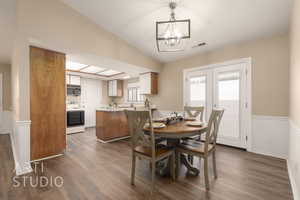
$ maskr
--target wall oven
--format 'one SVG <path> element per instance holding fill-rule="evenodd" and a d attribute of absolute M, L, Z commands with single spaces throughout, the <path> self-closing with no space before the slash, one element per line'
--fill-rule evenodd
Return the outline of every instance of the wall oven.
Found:
<path fill-rule="evenodd" d="M 67 111 L 67 127 L 82 126 L 84 126 L 85 119 L 84 112 L 83 110 L 75 110 L 71 111 Z"/>
<path fill-rule="evenodd" d="M 69 134 L 84 132 L 85 130 L 85 114 L 84 110 L 70 110 L 68 111 L 67 112 L 67 126 L 66 133 Z"/>

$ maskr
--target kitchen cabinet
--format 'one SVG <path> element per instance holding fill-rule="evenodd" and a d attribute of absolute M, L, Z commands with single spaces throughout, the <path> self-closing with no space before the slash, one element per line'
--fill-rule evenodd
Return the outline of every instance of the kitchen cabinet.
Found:
<path fill-rule="evenodd" d="M 129 132 L 127 120 L 126 116 L 124 111 L 111 111 L 97 110 L 96 115 L 96 135 L 98 139 L 102 141 L 107 142 L 111 140 L 114 140 L 122 138 L 127 137 L 129 136 Z"/>
<path fill-rule="evenodd" d="M 142 94 L 153 95 L 158 94 L 158 74 L 153 72 L 150 72 L 141 74 L 140 75 L 139 79 L 140 83 L 140 94 Z"/>
<path fill-rule="evenodd" d="M 69 85 L 75 85 L 80 86 L 81 84 L 81 78 L 80 76 L 72 75 L 66 75 L 66 84 Z"/>
<path fill-rule="evenodd" d="M 81 80 L 80 76 L 78 76 L 70 75 L 70 84 L 73 85 L 81 85 Z"/>
<path fill-rule="evenodd" d="M 108 83 L 108 96 L 111 97 L 122 97 L 123 95 L 123 81 L 121 80 L 109 80 Z"/>

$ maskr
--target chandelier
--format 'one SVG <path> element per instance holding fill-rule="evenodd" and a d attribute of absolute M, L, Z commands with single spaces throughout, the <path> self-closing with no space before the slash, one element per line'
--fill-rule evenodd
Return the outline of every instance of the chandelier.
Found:
<path fill-rule="evenodd" d="M 174 11 L 177 6 L 176 2 L 171 2 L 170 1 L 169 6 L 171 10 L 170 19 L 169 21 L 160 21 L 156 22 L 156 39 L 157 47 L 159 52 L 170 52 L 183 51 L 185 48 L 189 39 L 190 39 L 190 19 L 180 20 L 176 20 L 175 17 L 175 13 Z"/>

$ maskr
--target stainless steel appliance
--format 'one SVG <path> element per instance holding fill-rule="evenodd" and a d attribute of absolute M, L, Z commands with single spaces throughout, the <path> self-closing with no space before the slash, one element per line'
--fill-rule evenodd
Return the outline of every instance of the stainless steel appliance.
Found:
<path fill-rule="evenodd" d="M 67 95 L 78 96 L 82 95 L 81 94 L 81 86 L 79 85 L 69 85 L 68 83 L 67 88 Z"/>

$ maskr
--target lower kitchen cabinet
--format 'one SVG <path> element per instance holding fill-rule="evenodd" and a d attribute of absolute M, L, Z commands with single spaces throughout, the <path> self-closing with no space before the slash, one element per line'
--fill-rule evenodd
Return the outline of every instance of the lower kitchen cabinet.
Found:
<path fill-rule="evenodd" d="M 102 141 L 107 141 L 124 137 L 129 136 L 129 132 L 127 123 L 127 119 L 124 111 L 97 111 L 96 114 L 96 134 L 98 139 Z"/>

